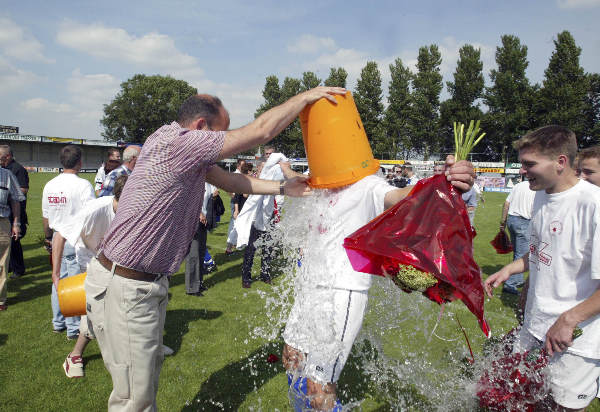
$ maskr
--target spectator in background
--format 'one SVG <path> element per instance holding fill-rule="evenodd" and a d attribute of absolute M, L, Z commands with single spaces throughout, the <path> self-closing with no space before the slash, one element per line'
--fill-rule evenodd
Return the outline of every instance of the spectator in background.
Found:
<path fill-rule="evenodd" d="M 513 247 L 514 261 L 519 259 L 529 251 L 529 240 L 528 231 L 535 195 L 535 191 L 531 190 L 528 181 L 524 180 L 513 187 L 504 204 L 500 226 L 501 231 L 507 226 Z M 512 275 L 504 284 L 502 292 L 514 294 L 519 294 L 518 288 L 524 285 L 524 274 L 521 272 Z"/>
<path fill-rule="evenodd" d="M 229 255 L 233 253 L 236 245 L 237 238 L 235 234 L 235 229 L 234 224 L 235 220 L 234 213 L 234 193 L 229 193 L 230 197 L 231 197 L 230 206 L 231 217 L 228 228 L 227 237 L 226 255 Z M 233 172 L 237 174 L 242 173 L 243 167 L 247 164 L 245 160 L 241 159 L 237 159 L 236 170 Z"/>
<path fill-rule="evenodd" d="M 0 145 L 0 165 L 4 168 L 10 170 L 16 178 L 24 198 L 20 203 L 20 219 L 15 219 L 20 221 L 20 232 L 18 238 L 12 237 L 11 241 L 9 272 L 12 272 L 11 279 L 19 278 L 25 274 L 25 265 L 23 255 L 23 251 L 20 240 L 26 235 L 28 220 L 26 211 L 27 195 L 29 187 L 29 178 L 27 170 L 21 165 L 15 161 L 11 147 L 8 145 Z M 14 217 L 11 213 L 10 220 L 11 222 L 15 221 Z"/>
<path fill-rule="evenodd" d="M 394 175 L 392 179 L 391 184 L 396 187 L 401 188 L 406 187 L 408 182 L 405 176 L 404 166 L 400 167 L 401 166 L 394 166 Z"/>
<path fill-rule="evenodd" d="M 54 233 L 64 231 L 71 223 L 73 219 L 88 201 L 95 199 L 93 187 L 88 181 L 77 176 L 82 164 L 80 147 L 73 145 L 65 145 L 60 152 L 60 161 L 64 169 L 62 173 L 52 179 L 44 186 L 42 198 L 42 206 L 43 224 L 46 244 L 53 248 L 58 245 L 59 239 Z M 52 292 L 51 299 L 53 315 L 53 329 L 57 333 L 67 330 L 67 339 L 78 339 L 80 318 L 76 317 L 64 318 L 59 307 L 57 291 L 59 279 L 76 275 L 81 271 L 77 262 L 75 248 L 71 243 L 67 242 L 64 246 L 62 259 L 58 258 L 54 259 L 55 252 L 53 249 Z"/>
<path fill-rule="evenodd" d="M 436 164 L 435 166 L 434 164 L 433 173 L 435 175 L 439 175 L 444 173 L 445 169 L 444 165 L 442 164 Z"/>
<path fill-rule="evenodd" d="M 477 194 L 472 186 L 468 191 L 462 194 L 462 198 L 466 205 L 469 218 L 472 227 L 474 225 L 474 217 L 477 206 L 478 205 Z"/>
<path fill-rule="evenodd" d="M 112 195 L 115 182 L 118 177 L 125 175 L 130 175 L 134 168 L 141 149 L 139 146 L 134 145 L 130 145 L 123 151 L 123 163 L 118 167 L 109 173 L 106 177 L 99 194 L 98 197 L 107 196 Z"/>
<path fill-rule="evenodd" d="M 6 281 L 8 269 L 8 261 L 10 256 L 11 238 L 15 239 L 19 237 L 20 227 L 19 217 L 20 215 L 20 203 L 24 198 L 17 181 L 15 177 L 10 171 L 0 168 L 0 311 L 5 311 L 7 308 L 7 286 Z M 14 216 L 12 222 L 8 219 L 11 214 Z"/>
<path fill-rule="evenodd" d="M 405 177 L 407 180 L 407 185 L 416 185 L 416 183 L 420 180 L 414 173 L 412 164 L 410 162 L 406 162 L 403 166 L 405 175 Z"/>
<path fill-rule="evenodd" d="M 581 151 L 578 156 L 578 165 L 579 177 L 597 186 L 600 186 L 600 145 L 596 146 L 590 147 Z"/>
<path fill-rule="evenodd" d="M 115 147 L 112 147 L 108 149 L 105 161 L 103 163 L 98 170 L 95 179 L 95 185 L 94 187 L 96 196 L 98 196 L 107 175 L 121 164 L 121 155 L 119 149 Z"/>

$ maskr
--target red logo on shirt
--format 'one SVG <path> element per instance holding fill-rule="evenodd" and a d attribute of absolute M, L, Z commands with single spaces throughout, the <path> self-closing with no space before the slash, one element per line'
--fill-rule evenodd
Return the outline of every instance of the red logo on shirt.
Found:
<path fill-rule="evenodd" d="M 537 238 L 533 235 L 531 236 L 530 251 L 530 259 L 534 261 L 538 260 L 537 261 L 547 266 L 550 266 L 552 260 L 552 256 L 543 251 L 550 245 L 545 242 L 539 242 Z"/>
<path fill-rule="evenodd" d="M 551 235 L 557 235 L 561 234 L 563 229 L 562 224 L 562 223 L 556 220 L 550 223 L 550 231 Z"/>
<path fill-rule="evenodd" d="M 66 204 L 67 202 L 67 198 L 64 196 L 48 196 L 48 202 L 51 204 Z"/>

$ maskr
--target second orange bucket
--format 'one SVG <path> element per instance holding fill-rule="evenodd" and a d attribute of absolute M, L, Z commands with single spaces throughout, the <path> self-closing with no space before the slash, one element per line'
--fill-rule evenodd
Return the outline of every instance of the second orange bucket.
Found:
<path fill-rule="evenodd" d="M 379 168 L 379 162 L 374 157 L 358 112 L 351 93 L 347 91 L 346 95 L 336 95 L 337 106 L 324 98 L 305 108 L 300 114 L 300 120 L 307 159 L 310 172 L 309 185 L 315 188 L 336 188 L 351 184 L 363 178 L 376 172 Z"/>
<path fill-rule="evenodd" d="M 59 305 L 62 314 L 66 317 L 85 315 L 86 313 L 86 296 L 84 288 L 84 283 L 87 273 L 84 272 L 77 275 L 64 278 L 59 281 L 57 293 L 58 297 Z"/>

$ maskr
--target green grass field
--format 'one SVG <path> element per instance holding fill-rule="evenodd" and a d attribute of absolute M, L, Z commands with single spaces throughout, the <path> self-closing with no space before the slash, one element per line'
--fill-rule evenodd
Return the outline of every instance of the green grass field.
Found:
<path fill-rule="evenodd" d="M 289 411 L 286 378 L 281 363 L 266 363 L 269 353 L 280 355 L 282 340 L 269 341 L 256 336 L 254 328 L 267 322 L 264 296 L 274 289 L 260 282 L 254 283 L 251 290 L 241 288 L 241 252 L 228 256 L 224 254 L 229 210 L 220 225 L 208 238 L 209 248 L 220 269 L 206 277 L 205 282 L 209 289 L 202 298 L 185 295 L 183 270 L 172 277 L 166 321 L 164 343 L 175 350 L 175 355 L 166 358 L 162 369 L 158 399 L 159 410 L 167 411 L 224 410 Z M 41 246 L 41 194 L 43 186 L 54 174 L 32 174 L 28 202 L 29 230 L 23 242 L 27 272 L 21 279 L 8 281 L 8 310 L 0 314 L 0 411 L 104 411 L 112 384 L 95 341 L 88 346 L 85 356 L 86 378 L 71 380 L 66 378 L 61 364 L 73 345 L 64 336 L 52 333 L 50 298 L 51 282 L 48 254 Z M 440 337 L 428 340 L 440 307 L 415 295 L 406 300 L 402 292 L 377 287 L 372 288 L 370 306 L 363 330 L 365 337 L 376 336 L 372 341 L 391 361 L 404 364 L 421 358 L 425 363 L 414 366 L 412 376 L 405 376 L 402 382 L 390 381 L 409 405 L 393 405 L 397 395 L 368 383 L 374 379 L 362 366 L 366 359 L 353 352 L 339 383 L 341 401 L 362 400 L 363 411 L 382 411 L 392 409 L 426 410 L 432 408 L 427 400 L 430 395 L 419 390 L 421 377 L 433 382 L 444 381 L 448 369 L 456 369 L 465 353 L 465 344 L 455 322 L 445 315 L 435 333 Z M 485 193 L 485 206 L 478 208 L 475 224 L 478 232 L 475 244 L 475 257 L 485 274 L 490 274 L 511 260 L 509 255 L 497 255 L 489 244 L 497 230 L 502 205 L 506 195 L 497 193 Z M 498 290 L 495 298 L 486 301 L 486 315 L 495 335 L 501 335 L 516 325 L 514 314 L 516 297 L 501 295 Z M 446 312 L 460 317 L 479 363 L 484 364 L 481 353 L 485 339 L 474 318 L 460 301 L 447 306 Z M 411 304 L 396 312 L 393 299 L 403 299 Z M 597 399 L 588 410 L 600 412 L 600 403 Z M 440 399 L 445 395 L 441 389 L 434 397 Z M 229 208 L 229 198 L 223 195 L 224 204 Z M 452 343 L 445 342 L 441 337 L 452 337 Z M 93 175 L 83 175 L 92 181 Z"/>

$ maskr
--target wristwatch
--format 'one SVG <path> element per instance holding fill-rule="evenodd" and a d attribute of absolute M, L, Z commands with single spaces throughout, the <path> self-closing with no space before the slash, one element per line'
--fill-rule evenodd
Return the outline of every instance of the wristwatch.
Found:
<path fill-rule="evenodd" d="M 284 182 L 286 181 L 282 180 L 280 182 L 279 189 L 279 193 L 280 195 L 284 195 L 285 194 L 284 191 Z"/>

